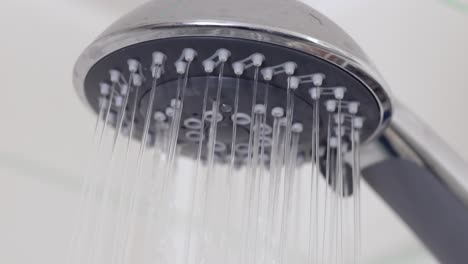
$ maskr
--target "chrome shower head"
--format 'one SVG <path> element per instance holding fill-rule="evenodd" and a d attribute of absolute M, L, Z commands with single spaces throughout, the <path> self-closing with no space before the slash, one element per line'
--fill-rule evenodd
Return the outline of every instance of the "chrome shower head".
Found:
<path fill-rule="evenodd" d="M 322 148 L 327 142 L 327 111 L 337 112 L 339 108 L 365 121 L 361 130 L 361 142 L 374 140 L 387 125 L 391 116 L 391 105 L 383 83 L 356 43 L 334 23 L 313 9 L 294 1 L 279 1 L 272 5 L 270 0 L 236 2 L 212 0 L 198 1 L 179 1 L 179 5 L 186 5 L 191 7 L 182 9 L 171 1 L 152 1 L 121 19 L 99 37 L 81 56 L 75 68 L 75 86 L 81 97 L 95 112 L 99 112 L 99 102 L 109 98 L 110 87 L 117 90 L 112 103 L 112 111 L 117 115 L 126 91 L 130 92 L 130 101 L 138 100 L 133 137 L 141 139 L 144 131 L 144 120 L 148 106 L 152 107 L 151 114 L 163 120 L 171 118 L 175 102 L 185 100 L 181 115 L 180 132 L 177 141 L 184 155 L 195 157 L 200 135 L 199 130 L 204 122 L 204 129 L 209 130 L 210 114 L 218 109 L 211 109 L 211 103 L 220 98 L 218 118 L 217 161 L 226 161 L 231 149 L 233 123 L 238 125 L 236 149 L 240 157 L 245 153 L 253 126 L 250 121 L 254 118 L 253 105 L 262 103 L 266 105 L 265 143 L 271 142 L 271 131 L 274 122 L 273 109 L 278 108 L 287 111 L 287 96 L 289 88 L 295 98 L 293 123 L 301 123 L 305 132 L 300 138 L 299 156 L 302 161 L 310 160 L 312 156 L 311 148 L 313 119 L 313 106 L 316 100 L 320 105 L 320 140 Z M 150 91 L 156 78 L 158 85 L 154 102 L 149 105 Z M 327 109 L 327 100 L 341 101 L 340 105 Z M 131 122 L 131 114 L 125 117 L 124 128 Z M 157 127 L 151 126 L 149 130 L 150 135 L 155 135 Z M 221 61 L 219 51 L 225 51 L 225 60 Z M 236 86 L 240 87 L 236 104 Z M 129 102 L 127 112 L 131 113 L 133 109 Z M 160 10 L 165 10 L 157 16 L 151 15 Z M 203 109 L 205 98 L 209 109 Z M 217 88 L 221 81 L 223 85 L 220 92 Z M 133 98 L 138 87 L 138 98 Z"/>
<path fill-rule="evenodd" d="M 127 143 L 127 155 L 124 161 L 124 176 L 115 180 L 111 169 L 101 180 L 104 186 L 101 209 L 108 209 L 113 180 L 121 181 L 119 216 L 130 215 L 117 220 L 118 231 L 126 228 L 131 231 L 116 234 L 116 241 L 122 236 L 123 242 L 114 243 L 112 261 L 117 257 L 130 264 L 130 237 L 138 217 L 139 188 L 149 182 L 148 215 L 160 213 L 157 241 L 159 258 L 171 255 L 173 263 L 189 263 L 189 255 L 194 254 L 197 262 L 218 263 L 225 261 L 230 249 L 237 248 L 233 263 L 254 263 L 258 259 L 256 247 L 261 246 L 271 263 L 282 263 L 284 254 L 293 252 L 290 262 L 328 263 L 325 255 L 339 254 L 345 260 L 343 248 L 333 247 L 326 253 L 325 241 L 331 245 L 339 240 L 338 233 L 352 232 L 354 239 L 360 235 L 360 144 L 370 142 L 383 142 L 383 147 L 367 149 L 365 165 L 378 165 L 364 169 L 364 177 L 398 209 L 403 208 L 402 215 L 443 259 L 452 259 L 466 251 L 450 248 L 440 254 L 438 248 L 447 246 L 433 241 L 441 235 L 433 231 L 438 222 L 428 223 L 425 218 L 423 228 L 419 229 L 421 219 L 407 211 L 407 203 L 413 203 L 417 213 L 427 213 L 421 203 L 424 199 L 403 202 L 394 187 L 399 177 L 375 177 L 392 173 L 402 176 L 408 173 L 426 175 L 417 182 L 427 181 L 429 171 L 442 180 L 426 182 L 429 187 L 442 194 L 437 202 L 454 203 L 453 193 L 468 205 L 468 184 L 463 176 L 467 167 L 457 157 L 405 110 L 395 102 L 395 117 L 386 85 L 361 49 L 346 33 L 326 17 L 307 6 L 293 0 L 153 0 L 117 21 L 86 49 L 75 66 L 74 85 L 83 102 L 99 115 L 99 123 L 105 120 L 101 134 L 102 139 L 108 124 L 116 127 L 111 164 L 120 133 L 141 141 L 136 176 L 127 171 L 130 139 Z M 193 178 L 178 181 L 191 185 L 190 213 L 182 213 L 171 199 L 172 194 L 188 195 L 187 188 L 175 189 L 175 156 L 197 160 Z M 347 202 L 353 198 L 354 226 L 343 231 L 343 203 Z M 152 146 L 154 158 L 152 177 L 143 177 L 146 146 Z M 95 239 L 88 259 L 95 259 L 95 263 L 105 263 L 99 254 L 105 251 L 103 240 Z M 391 161 L 394 156 L 403 157 L 425 167 L 414 167 L 400 161 Z M 102 213 L 99 222 L 95 237 L 102 236 L 106 213 Z M 360 241 L 356 238 L 353 242 L 355 263 L 359 262 Z M 312 167 L 312 177 L 300 175 L 301 163 Z M 184 253 L 178 245 L 167 250 L 169 238 L 183 242 Z M 302 212 L 305 203 L 309 211 L 309 223 L 304 224 Z M 189 219 L 184 236 L 179 236 L 181 223 Z M 232 177 L 234 167 L 247 174 L 243 177 Z M 429 150 L 424 138 L 430 138 L 437 150 Z M 466 241 L 466 236 L 454 229 L 451 235 Z M 435 216 L 437 221 L 446 222 L 445 213 Z M 131 193 L 129 207 L 125 207 L 126 192 Z M 437 185 L 441 181 L 451 188 L 449 192 Z M 201 172 L 201 162 L 208 164 L 206 173 Z M 293 219 L 295 227 L 294 232 L 287 229 Z M 323 229 L 323 241 L 319 241 L 319 227 Z M 133 183 L 130 191 L 125 190 L 127 181 Z M 191 224 L 197 216 L 201 218 L 201 223 Z M 240 216 L 231 222 L 230 216 L 235 213 Z M 326 238 L 326 229 L 336 233 Z M 155 189 L 161 190 L 155 202 Z M 331 185 L 335 193 L 326 192 Z M 414 191 L 409 187 L 407 192 L 414 196 Z M 325 216 L 319 220 L 317 216 L 323 212 Z M 192 233 L 199 239 L 192 242 Z M 333 206 L 333 214 L 326 211 Z M 183 255 L 184 261 L 175 262 Z M 304 192 L 305 185 L 312 186 Z M 301 227 L 307 232 L 297 232 Z"/>

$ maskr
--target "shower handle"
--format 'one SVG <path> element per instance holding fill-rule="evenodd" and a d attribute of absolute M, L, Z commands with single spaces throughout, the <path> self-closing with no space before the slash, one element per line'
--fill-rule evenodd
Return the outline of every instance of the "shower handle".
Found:
<path fill-rule="evenodd" d="M 438 180 L 455 194 L 468 210 L 468 166 L 466 162 L 424 122 L 407 108 L 396 100 L 393 100 L 394 108 L 394 116 L 389 128 L 384 133 L 379 142 L 383 142 L 387 152 L 387 158 L 392 158 L 396 157 L 414 162 L 430 171 Z"/>
<path fill-rule="evenodd" d="M 395 116 L 390 126 L 380 139 L 386 153 L 380 161 L 374 162 L 363 169 L 362 174 L 366 181 L 415 233 L 422 242 L 441 263 L 463 263 L 468 255 L 468 191 L 468 179 L 466 175 L 468 167 L 464 160 L 459 156 L 425 124 L 406 108 L 400 104 L 395 103 Z M 382 153 L 376 153 L 378 148 L 368 155 L 382 155 Z"/>

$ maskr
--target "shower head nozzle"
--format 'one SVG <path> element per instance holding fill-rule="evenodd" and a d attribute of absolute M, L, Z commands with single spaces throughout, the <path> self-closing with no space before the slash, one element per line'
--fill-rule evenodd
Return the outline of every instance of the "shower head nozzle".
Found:
<path fill-rule="evenodd" d="M 257 115 L 254 109 L 255 105 L 262 104 L 266 110 L 260 115 L 263 142 L 269 142 L 273 125 L 279 109 L 283 109 L 290 120 L 285 125 L 301 124 L 301 134 L 298 151 L 302 160 L 310 160 L 313 155 L 310 144 L 314 139 L 310 131 L 318 127 L 320 144 L 327 145 L 327 117 L 336 114 L 343 115 L 342 131 L 358 129 L 353 124 L 362 123 L 359 129 L 362 142 L 372 141 L 386 126 L 392 114 L 391 104 L 383 82 L 356 43 L 334 23 L 316 11 L 296 1 L 279 1 L 272 4 L 270 0 L 249 0 L 233 1 L 205 0 L 195 1 L 183 0 L 177 5 L 167 0 L 157 0 L 148 3 L 119 20 L 98 38 L 83 54 L 76 65 L 74 79 L 75 86 L 82 99 L 96 112 L 101 111 L 103 99 L 111 100 L 111 112 L 118 113 L 123 106 L 127 114 L 135 111 L 135 116 L 128 114 L 122 117 L 124 127 L 135 124 L 133 137 L 142 139 L 145 133 L 144 119 L 149 115 L 158 117 L 148 128 L 149 135 L 157 133 L 159 123 L 179 122 L 177 143 L 182 149 L 184 155 L 194 157 L 197 152 L 193 145 L 201 141 L 209 142 L 209 129 L 214 125 L 217 129 L 217 154 L 221 159 L 235 149 L 242 149 L 243 144 L 248 144 L 255 127 Z M 232 127 L 237 126 L 235 139 L 238 146 L 232 146 Z M 318 114 L 319 122 L 312 122 L 315 110 Z M 136 103 L 122 103 L 128 91 L 127 101 Z M 245 155 L 240 151 L 239 156 Z"/>

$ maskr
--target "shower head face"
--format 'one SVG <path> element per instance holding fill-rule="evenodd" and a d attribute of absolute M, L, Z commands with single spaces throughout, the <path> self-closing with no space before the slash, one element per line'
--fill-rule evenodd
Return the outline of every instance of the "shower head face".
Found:
<path fill-rule="evenodd" d="M 230 64 L 244 59 L 255 53 L 260 53 L 266 56 L 262 68 L 278 65 L 288 61 L 295 62 L 298 66 L 294 75 L 301 76 L 313 73 L 320 73 L 327 77 L 322 87 L 346 87 L 346 100 L 360 102 L 360 114 L 366 121 L 362 131 L 363 140 L 369 139 L 380 127 L 379 105 L 373 95 L 362 83 L 342 69 L 320 59 L 292 49 L 266 43 L 232 38 L 208 37 L 181 37 L 156 40 L 133 45 L 117 51 L 100 60 L 89 72 L 85 81 L 85 97 L 95 112 L 99 113 L 100 82 L 109 81 L 109 70 L 118 70 L 124 76 L 130 75 L 127 63 L 128 59 L 135 59 L 141 63 L 143 74 L 146 80 L 140 89 L 135 120 L 135 137 L 141 139 L 152 84 L 151 77 L 152 53 L 158 50 L 167 56 L 164 73 L 160 78 L 155 99 L 151 113 L 165 113 L 177 95 L 180 75 L 176 71 L 175 64 L 184 49 L 189 47 L 197 51 L 197 59 L 193 61 L 189 70 L 188 79 L 185 95 L 178 144 L 182 146 L 182 152 L 188 156 L 195 157 L 199 139 L 200 122 L 205 121 L 206 136 L 210 128 L 208 117 L 203 120 L 203 105 L 205 90 L 208 86 L 208 113 L 211 109 L 210 105 L 216 100 L 219 77 L 219 68 L 207 77 L 202 61 L 211 56 L 221 47 L 232 52 L 223 73 L 218 129 L 217 140 L 221 150 L 216 154 L 224 161 L 231 152 L 232 127 L 236 93 L 237 76 Z M 260 76 L 257 86 L 256 104 L 262 104 L 267 101 L 267 117 L 266 140 L 270 143 L 274 118 L 271 114 L 273 108 L 280 107 L 286 110 L 287 104 L 288 75 L 282 74 L 267 82 Z M 249 118 L 245 122 L 239 121 L 237 145 L 240 147 L 249 143 L 250 125 L 255 83 L 255 70 L 246 70 L 240 79 L 238 112 Z M 316 86 L 312 84 L 303 84 L 294 91 L 295 101 L 293 123 L 301 123 L 304 127 L 304 131 L 312 131 L 313 109 L 314 102 L 309 93 L 310 89 Z M 300 140 L 300 156 L 306 159 L 311 159 L 312 133 L 304 133 Z M 321 120 L 327 120 L 326 101 L 334 96 L 323 96 L 321 102 Z M 326 142 L 326 126 L 322 124 L 321 141 Z M 114 104 L 112 110 L 115 114 L 119 111 L 119 107 Z M 157 127 L 152 126 L 149 134 L 155 134 Z M 128 113 L 133 112 L 132 106 L 128 106 Z M 268 89 L 268 99 L 264 99 Z M 129 122 L 130 114 L 125 123 Z M 243 151 L 239 151 L 240 157 Z"/>
<path fill-rule="evenodd" d="M 341 214 L 319 217 L 321 200 L 318 195 L 330 188 L 338 194 L 336 199 L 327 199 L 336 206 L 353 198 L 359 202 L 359 144 L 374 140 L 385 128 L 391 116 L 391 105 L 382 83 L 359 47 L 338 27 L 319 13 L 295 1 L 277 0 L 176 0 L 158 0 L 150 2 L 121 19 L 100 36 L 83 54 L 76 65 L 74 79 L 76 89 L 83 100 L 99 117 L 96 127 L 98 138 L 109 137 L 112 144 L 110 172 L 113 166 L 123 166 L 124 174 L 119 180 L 108 172 L 102 179 L 108 186 L 102 197 L 101 209 L 110 208 L 108 195 L 114 183 L 121 187 L 121 227 L 123 242 L 114 249 L 128 262 L 134 253 L 129 247 L 153 249 L 152 241 L 157 248 L 154 257 L 174 264 L 183 255 L 187 262 L 224 263 L 228 257 L 236 263 L 257 263 L 264 248 L 264 261 L 275 263 L 318 262 L 318 253 L 311 254 L 310 242 L 314 240 L 315 249 L 320 248 L 317 230 L 334 229 L 334 225 L 327 225 Z M 130 245 L 129 234 L 136 239 L 140 207 L 148 203 L 146 225 L 141 233 L 150 236 L 135 241 L 148 241 L 149 248 Z M 316 232 L 310 225 L 315 220 L 303 218 L 302 211 L 311 209 L 309 216 L 325 221 L 315 223 Z M 137 140 L 138 155 L 130 155 L 134 145 L 129 139 L 121 139 L 121 133 Z M 337 232 L 324 242 L 331 245 L 340 237 Z M 354 202 L 355 224 L 359 222 L 359 207 Z M 124 146 L 121 164 L 115 150 Z M 116 127 L 117 134 L 108 133 L 108 123 Z M 355 255 L 358 259 L 359 243 L 354 242 Z M 134 164 L 137 172 L 125 171 Z M 101 151 L 102 141 L 98 145 L 98 155 L 107 151 Z M 177 171 L 194 165 L 194 170 Z M 330 248 L 329 255 L 341 255 Z M 130 201 L 122 204 L 127 195 Z M 287 226 L 294 223 L 294 231 Z M 99 223 L 106 223 L 104 216 Z"/>
<path fill-rule="evenodd" d="M 119 21 L 100 37 L 80 58 L 75 71 L 75 84 L 84 101 L 99 113 L 100 83 L 110 81 L 109 70 L 117 70 L 129 81 L 128 59 L 134 59 L 139 62 L 144 80 L 135 99 L 135 87 L 130 86 L 130 102 L 136 100 L 136 117 L 134 123 L 133 137 L 142 139 L 148 106 L 152 106 L 151 113 L 170 113 L 171 103 L 176 99 L 184 81 L 174 65 L 186 48 L 195 50 L 197 55 L 188 70 L 178 138 L 177 142 L 184 156 L 196 157 L 198 144 L 201 138 L 201 134 L 205 134 L 203 141 L 208 141 L 207 134 L 210 128 L 210 118 L 205 118 L 211 109 L 211 104 L 216 101 L 220 82 L 219 67 L 208 75 L 202 63 L 220 49 L 227 49 L 231 54 L 223 69 L 221 85 L 217 141 L 217 161 L 226 162 L 231 151 L 233 119 L 235 107 L 236 89 L 239 77 L 239 100 L 237 112 L 247 120 L 237 123 L 237 148 L 241 149 L 236 154 L 242 161 L 243 146 L 248 145 L 254 117 L 252 110 L 255 104 L 266 104 L 266 132 L 273 126 L 274 121 L 271 112 L 273 108 L 280 107 L 287 111 L 288 80 L 293 76 L 304 76 L 312 74 L 323 74 L 325 79 L 321 87 L 346 87 L 345 101 L 359 103 L 359 112 L 354 114 L 365 119 L 361 134 L 361 141 L 370 141 L 384 129 L 391 116 L 391 105 L 383 86 L 366 62 L 365 56 L 350 38 L 330 21 L 315 11 L 308 8 L 305 17 L 304 6 L 293 1 L 284 1 L 269 9 L 268 14 L 260 14 L 264 1 L 249 2 L 250 9 L 255 10 L 251 5 L 259 5 L 258 13 L 242 10 L 226 1 L 203 0 L 196 3 L 186 2 L 189 12 L 174 7 L 166 1 L 154 1 Z M 313 114 L 314 101 L 309 93 L 311 88 L 318 88 L 312 83 L 302 83 L 292 93 L 295 98 L 293 123 L 301 123 L 303 127 L 299 148 L 300 160 L 311 160 Z M 264 69 L 287 62 L 294 62 L 297 66 L 293 75 L 279 74 L 267 81 L 260 75 L 256 82 L 255 69 L 245 70 L 241 77 L 235 74 L 232 64 L 256 53 L 262 54 L 265 59 L 260 68 Z M 152 85 L 152 54 L 157 51 L 165 54 L 164 72 L 158 80 L 157 92 L 153 103 L 149 104 Z M 318 102 L 320 106 L 320 142 L 326 146 L 328 113 L 325 105 L 327 100 L 335 100 L 333 96 L 323 95 Z M 157 18 L 148 15 L 152 9 L 166 10 Z M 277 25 L 278 18 L 286 15 L 289 11 L 288 21 L 282 25 Z M 149 129 L 151 136 L 158 132 L 154 123 Z M 127 114 L 124 126 L 130 126 L 131 116 Z M 205 91 L 207 91 L 207 108 L 203 109 Z M 271 133 L 265 133 L 265 142 L 271 141 Z M 118 113 L 120 108 L 113 104 L 111 112 Z M 132 113 L 133 109 L 129 103 L 126 113 Z M 199 132 L 201 122 L 205 131 Z M 303 20 L 293 24 L 289 20 Z"/>

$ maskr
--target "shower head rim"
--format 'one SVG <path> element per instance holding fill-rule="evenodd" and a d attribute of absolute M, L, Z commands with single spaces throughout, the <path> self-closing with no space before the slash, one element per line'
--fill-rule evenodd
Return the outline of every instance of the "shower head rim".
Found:
<path fill-rule="evenodd" d="M 275 29 L 243 23 L 235 23 L 203 20 L 205 21 L 196 21 L 173 23 L 162 23 L 137 27 L 102 35 L 85 50 L 79 58 L 75 66 L 73 78 L 75 89 L 82 101 L 89 105 L 84 93 L 85 89 L 84 85 L 87 74 L 95 64 L 108 55 L 124 48 L 140 43 L 162 39 L 182 37 L 218 37 L 258 41 L 293 49 L 318 58 L 342 69 L 362 83 L 374 97 L 380 109 L 380 125 L 365 143 L 370 142 L 378 136 L 389 125 L 393 110 L 388 91 L 385 83 L 371 65 L 355 56 L 333 45 L 312 37 L 301 34 L 279 29 Z"/>

